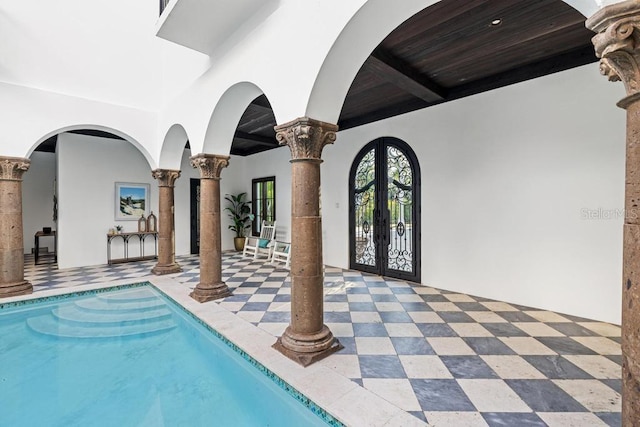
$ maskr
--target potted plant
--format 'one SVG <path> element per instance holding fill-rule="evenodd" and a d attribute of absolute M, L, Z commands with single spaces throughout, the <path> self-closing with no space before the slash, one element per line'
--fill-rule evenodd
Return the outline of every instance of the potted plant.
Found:
<path fill-rule="evenodd" d="M 226 194 L 225 199 L 231 204 L 225 208 L 234 224 L 228 226 L 229 229 L 235 232 L 234 244 L 236 251 L 240 251 L 244 249 L 246 229 L 249 228 L 254 215 L 250 213 L 250 201 L 246 199 L 247 194 L 245 192 L 235 195 Z"/>

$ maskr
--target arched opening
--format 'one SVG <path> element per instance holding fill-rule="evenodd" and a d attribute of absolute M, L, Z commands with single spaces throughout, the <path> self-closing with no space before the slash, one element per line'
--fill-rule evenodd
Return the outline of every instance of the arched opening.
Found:
<path fill-rule="evenodd" d="M 418 161 L 412 149 L 403 141 L 396 138 L 385 137 L 374 140 L 365 146 L 357 155 L 352 165 L 349 177 L 350 268 L 381 275 L 418 282 L 420 278 L 420 172 Z"/>
<path fill-rule="evenodd" d="M 27 266 L 46 262 L 61 268 L 107 263 L 108 249 L 104 238 L 109 231 L 119 226 L 125 231 L 136 231 L 141 211 L 146 217 L 153 211 L 157 212 L 157 190 L 150 173 L 154 165 L 149 154 L 139 143 L 120 131 L 97 125 L 74 125 L 49 133 L 34 144 L 29 154 L 31 166 L 23 178 L 23 238 L 25 255 L 34 257 L 27 260 Z M 122 212 L 117 190 L 123 186 L 133 188 L 144 194 L 137 210 Z"/>

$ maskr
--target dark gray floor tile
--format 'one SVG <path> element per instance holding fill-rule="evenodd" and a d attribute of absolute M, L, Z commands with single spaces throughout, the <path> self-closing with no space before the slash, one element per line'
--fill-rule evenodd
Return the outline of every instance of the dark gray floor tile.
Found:
<path fill-rule="evenodd" d="M 411 379 L 410 382 L 423 411 L 475 411 L 476 409 L 456 381 L 451 379 Z"/>
<path fill-rule="evenodd" d="M 482 323 L 481 325 L 491 332 L 494 336 L 499 337 L 509 337 L 526 336 L 530 336 L 520 329 L 510 323 L 502 323 Z"/>
<path fill-rule="evenodd" d="M 325 295 L 324 300 L 326 302 L 347 302 L 348 298 L 346 294 L 331 294 L 329 295 Z"/>
<path fill-rule="evenodd" d="M 422 294 L 424 295 L 420 295 L 423 300 L 427 302 L 450 302 L 444 295 L 438 294 Z"/>
<path fill-rule="evenodd" d="M 351 381 L 355 382 L 357 384 L 362 387 L 364 387 L 362 379 L 351 379 Z"/>
<path fill-rule="evenodd" d="M 550 379 L 592 379 L 593 377 L 563 357 L 555 355 L 538 355 L 534 356 L 522 356 L 523 358 Z"/>
<path fill-rule="evenodd" d="M 397 295 L 400 294 L 415 294 L 415 292 L 413 288 L 411 287 L 390 287 L 390 289 L 393 293 Z"/>
<path fill-rule="evenodd" d="M 560 354 L 587 355 L 593 355 L 597 353 L 569 337 L 537 337 L 535 338 L 551 349 Z"/>
<path fill-rule="evenodd" d="M 349 287 L 346 289 L 346 293 L 349 294 L 369 294 L 369 292 L 368 288 L 364 287 Z"/>
<path fill-rule="evenodd" d="M 606 413 L 595 413 L 599 418 L 605 422 L 608 426 L 613 427 L 620 427 L 622 424 L 621 412 L 612 413 L 610 412 L 604 412 Z"/>
<path fill-rule="evenodd" d="M 250 299 L 252 295 L 250 294 L 238 294 L 236 295 L 232 295 L 223 299 L 226 302 L 246 302 Z"/>
<path fill-rule="evenodd" d="M 373 301 L 376 302 L 398 302 L 398 300 L 394 294 L 372 294 L 371 296 Z"/>
<path fill-rule="evenodd" d="M 416 323 L 416 325 L 421 332 L 425 337 L 458 337 L 457 333 L 450 327 L 444 323 Z"/>
<path fill-rule="evenodd" d="M 420 411 L 408 411 L 408 413 L 414 416 L 422 421 L 427 422 L 426 415 L 425 417 L 424 412 Z"/>
<path fill-rule="evenodd" d="M 360 369 L 362 374 L 362 378 L 406 378 L 406 374 L 398 357 L 397 356 L 383 355 L 359 355 L 358 357 L 360 365 Z"/>
<path fill-rule="evenodd" d="M 478 356 L 440 356 L 440 358 L 455 379 L 494 379 L 500 377 Z"/>
<path fill-rule="evenodd" d="M 355 338 L 351 337 L 340 337 L 338 339 L 340 343 L 344 348 L 340 350 L 339 350 L 338 354 L 357 354 L 357 350 L 355 342 Z"/>
<path fill-rule="evenodd" d="M 369 276 L 365 276 L 365 278 L 366 286 L 370 288 L 383 288 L 388 287 L 387 283 L 384 281 L 376 281 L 378 280 L 371 281 L 367 280 Z"/>
<path fill-rule="evenodd" d="M 433 311 L 426 303 L 416 302 L 401 302 L 402 307 L 408 312 L 427 311 Z"/>
<path fill-rule="evenodd" d="M 242 311 L 266 311 L 271 303 L 267 302 L 248 302 L 239 310 Z"/>
<path fill-rule="evenodd" d="M 352 311 L 362 311 L 373 312 L 377 311 L 377 308 L 374 303 L 362 302 L 349 302 L 349 310 Z"/>
<path fill-rule="evenodd" d="M 445 322 L 450 323 L 475 323 L 475 320 L 465 313 L 464 312 L 446 311 L 439 311 L 438 314 Z"/>
<path fill-rule="evenodd" d="M 260 321 L 262 322 L 285 323 L 289 323 L 291 316 L 290 312 L 266 312 Z"/>
<path fill-rule="evenodd" d="M 454 304 L 462 310 L 466 312 L 467 311 L 491 311 L 486 307 L 478 302 L 455 302 Z"/>
<path fill-rule="evenodd" d="M 504 380 L 534 412 L 586 412 L 585 408 L 568 394 L 550 380 Z"/>
<path fill-rule="evenodd" d="M 257 289 L 255 293 L 258 294 L 277 294 L 277 293 L 279 290 L 279 288 L 275 288 L 259 287 L 261 288 Z"/>
<path fill-rule="evenodd" d="M 287 294 L 278 294 L 274 296 L 273 302 L 291 302 L 291 295 Z"/>
<path fill-rule="evenodd" d="M 547 325 L 564 334 L 568 336 L 597 336 L 598 334 L 582 326 L 575 323 L 569 323 L 566 322 L 562 323 L 546 323 Z"/>
<path fill-rule="evenodd" d="M 378 312 L 381 318 L 384 323 L 413 323 L 412 319 L 407 313 L 403 311 L 399 312 L 392 311 L 390 312 Z"/>
<path fill-rule="evenodd" d="M 391 340 L 398 355 L 431 355 L 436 354 L 432 348 L 425 338 L 415 337 L 392 337 Z"/>
<path fill-rule="evenodd" d="M 324 312 L 324 322 L 331 323 L 351 323 L 351 317 L 350 312 Z"/>
<path fill-rule="evenodd" d="M 621 366 L 622 366 L 622 356 L 620 355 L 607 355 L 605 357 Z"/>
<path fill-rule="evenodd" d="M 602 382 L 613 389 L 614 390 L 619 393 L 622 394 L 622 380 L 620 379 L 602 379 L 604 380 L 599 380 Z"/>
<path fill-rule="evenodd" d="M 497 338 L 489 337 L 464 337 L 462 338 L 478 355 L 511 355 L 516 354 L 514 351 Z"/>
<path fill-rule="evenodd" d="M 608 338 L 620 344 L 621 344 L 622 340 L 621 337 L 606 337 Z"/>
<path fill-rule="evenodd" d="M 547 424 L 534 413 L 481 413 L 484 419 L 490 427 L 547 427 Z"/>
<path fill-rule="evenodd" d="M 354 323 L 353 328 L 355 337 L 387 337 L 388 333 L 383 323 Z"/>
<path fill-rule="evenodd" d="M 518 311 L 501 311 L 495 313 L 499 315 L 509 322 L 538 322 L 538 320 L 530 316 L 525 313 Z"/>

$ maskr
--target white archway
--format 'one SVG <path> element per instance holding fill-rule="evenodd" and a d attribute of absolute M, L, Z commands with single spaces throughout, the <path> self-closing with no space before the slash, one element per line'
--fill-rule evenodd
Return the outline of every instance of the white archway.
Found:
<path fill-rule="evenodd" d="M 186 144 L 189 140 L 187 133 L 183 125 L 176 123 L 171 126 L 166 132 L 161 148 L 159 164 L 159 167 L 163 169 L 168 169 L 179 170 L 181 166 L 182 155 Z"/>
<path fill-rule="evenodd" d="M 39 145 L 50 137 L 66 132 L 76 130 L 82 130 L 86 129 L 91 130 L 97 130 L 113 134 L 129 142 L 143 155 L 151 170 L 155 169 L 157 165 L 155 161 L 146 148 L 138 141 L 129 135 L 119 130 L 102 125 L 90 124 L 77 124 L 62 127 L 48 133 L 38 139 L 27 152 L 25 157 L 29 158 Z"/>
<path fill-rule="evenodd" d="M 256 85 L 247 81 L 237 83 L 229 87 L 220 98 L 213 111 L 206 131 L 203 146 L 203 152 L 207 153 L 216 154 L 228 155 L 230 152 L 234 134 L 238 126 L 239 121 L 247 107 L 254 99 L 263 94 L 263 91 Z"/>

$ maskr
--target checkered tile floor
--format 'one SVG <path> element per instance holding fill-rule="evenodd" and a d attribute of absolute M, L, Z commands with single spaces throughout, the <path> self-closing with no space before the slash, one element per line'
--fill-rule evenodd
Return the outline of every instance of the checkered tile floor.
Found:
<path fill-rule="evenodd" d="M 346 348 L 321 362 L 419 418 L 437 426 L 619 426 L 621 422 L 621 359 L 619 327 L 590 320 L 412 284 L 353 271 L 327 267 L 325 271 L 325 322 Z M 223 278 L 235 294 L 216 303 L 277 337 L 283 332 L 290 320 L 290 280 L 289 271 L 230 253 L 223 256 Z M 27 257 L 24 276 L 33 283 L 35 291 L 129 278 L 134 279 L 148 275 L 154 262 L 147 262 L 57 270 L 53 264 L 33 266 L 33 261 Z M 192 288 L 198 283 L 199 267 L 198 257 L 177 257 L 184 271 L 172 277 Z"/>

